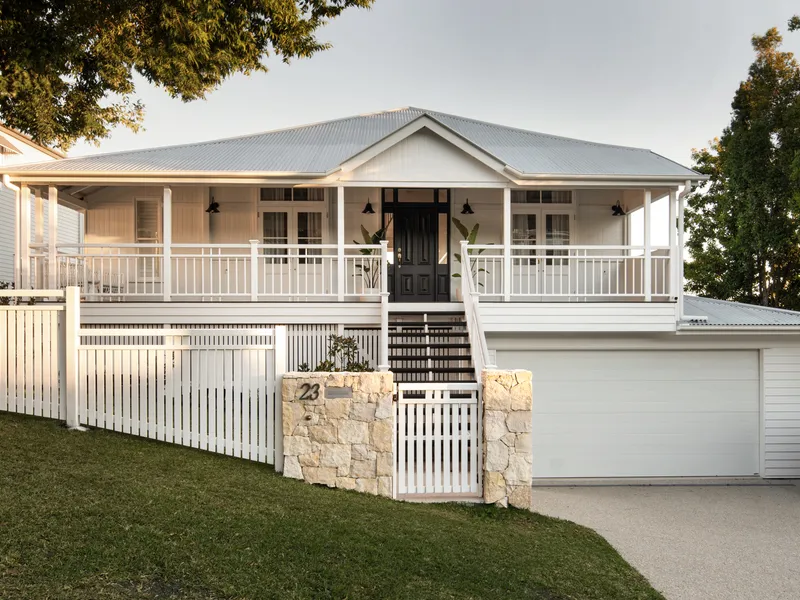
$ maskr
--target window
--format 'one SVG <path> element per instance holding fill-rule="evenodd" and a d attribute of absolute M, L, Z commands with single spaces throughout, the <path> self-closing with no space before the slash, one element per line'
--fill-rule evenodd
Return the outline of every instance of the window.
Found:
<path fill-rule="evenodd" d="M 552 191 L 550 190 L 511 190 L 511 200 L 512 204 L 572 204 L 572 190 L 566 190 Z"/>
<path fill-rule="evenodd" d="M 260 188 L 260 200 L 263 202 L 323 202 L 325 199 L 325 188 Z"/>
<path fill-rule="evenodd" d="M 160 227 L 162 222 L 161 210 L 162 200 L 153 198 L 135 198 L 135 243 L 140 244 L 157 244 L 161 243 Z M 156 278 L 160 276 L 160 263 L 155 258 L 160 252 L 159 248 L 146 247 L 137 249 L 137 253 L 143 257 L 137 260 L 139 276 L 143 278 Z"/>

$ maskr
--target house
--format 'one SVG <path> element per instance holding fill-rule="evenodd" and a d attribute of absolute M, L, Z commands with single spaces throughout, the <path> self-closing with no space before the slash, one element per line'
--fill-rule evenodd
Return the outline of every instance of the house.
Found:
<path fill-rule="evenodd" d="M 81 288 L 83 324 L 99 327 L 230 326 L 287 325 L 294 334 L 291 363 L 314 362 L 327 332 L 345 331 L 357 336 L 365 356 L 403 381 L 471 379 L 485 365 L 532 370 L 534 392 L 532 433 L 534 478 L 800 476 L 800 314 L 691 297 L 683 293 L 683 198 L 704 176 L 648 150 L 569 139 L 416 108 L 405 108 L 252 135 L 201 143 L 4 167 L 5 178 L 22 189 L 16 213 L 23 216 L 44 195 L 85 211 L 85 242 L 23 244 L 16 283 L 21 288 L 50 289 L 71 285 Z M 644 243 L 631 243 L 631 213 L 643 211 Z M 667 222 L 653 223 L 653 202 L 668 203 Z M 652 244 L 653 227 L 669 231 L 667 245 Z M 480 224 L 477 239 L 464 242 L 458 224 L 469 230 Z M 385 228 L 385 235 L 363 240 L 362 227 L 371 235 Z"/>
<path fill-rule="evenodd" d="M 62 153 L 36 143 L 29 137 L 15 130 L 0 124 L 0 169 L 26 163 L 58 160 L 66 157 Z M 19 255 L 17 251 L 18 237 L 17 226 L 19 222 L 15 217 L 15 191 L 5 186 L 0 186 L 0 214 L 5 215 L 0 221 L 0 282 L 15 282 L 15 257 Z M 63 243 L 80 243 L 82 234 L 80 213 L 60 205 L 58 212 L 57 240 Z M 46 198 L 42 204 L 41 230 L 43 243 L 49 233 L 49 216 Z M 30 229 L 31 243 L 36 243 L 37 231 Z M 36 217 L 32 213 L 30 222 Z M 31 206 L 31 210 L 35 211 L 37 207 Z"/>

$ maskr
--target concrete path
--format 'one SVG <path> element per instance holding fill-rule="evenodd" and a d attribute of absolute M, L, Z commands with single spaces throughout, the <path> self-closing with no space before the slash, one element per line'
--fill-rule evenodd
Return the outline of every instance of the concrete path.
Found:
<path fill-rule="evenodd" d="M 573 521 L 594 529 L 603 536 L 669 600 L 800 600 L 800 485 L 784 485 L 533 487 L 533 509 L 540 513 Z"/>

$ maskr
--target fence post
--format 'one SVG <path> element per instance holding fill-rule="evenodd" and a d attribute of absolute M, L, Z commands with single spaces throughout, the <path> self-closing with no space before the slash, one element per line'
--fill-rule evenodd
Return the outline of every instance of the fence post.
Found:
<path fill-rule="evenodd" d="M 71 429 L 80 429 L 79 416 L 79 391 L 78 387 L 79 371 L 79 363 L 78 350 L 80 343 L 79 333 L 80 325 L 80 299 L 79 288 L 75 286 L 68 286 L 65 291 L 65 338 L 63 348 L 65 359 L 65 418 L 67 427 Z"/>
<path fill-rule="evenodd" d="M 283 400 L 282 393 L 282 384 L 283 376 L 287 369 L 287 329 L 285 325 L 274 327 L 274 335 L 275 395 L 275 432 L 274 467 L 276 472 L 282 473 L 284 464 L 283 445 L 284 434 L 283 430 L 282 407 Z"/>
<path fill-rule="evenodd" d="M 379 363 L 378 367 L 380 371 L 389 371 L 390 367 L 389 360 L 389 299 L 390 293 L 388 290 L 388 240 L 381 240 L 381 247 L 381 327 L 380 336 Z"/>
<path fill-rule="evenodd" d="M 172 242 L 172 191 L 170 187 L 164 186 L 163 191 L 162 222 L 162 238 L 163 242 L 162 259 L 163 263 L 162 268 L 162 277 L 163 281 L 162 285 L 163 299 L 165 302 L 171 300 L 172 282 L 172 264 L 171 260 Z"/>
<path fill-rule="evenodd" d="M 258 299 L 258 250 L 257 245 L 260 240 L 249 240 L 250 246 L 250 274 L 251 296 L 251 301 L 256 302 Z"/>

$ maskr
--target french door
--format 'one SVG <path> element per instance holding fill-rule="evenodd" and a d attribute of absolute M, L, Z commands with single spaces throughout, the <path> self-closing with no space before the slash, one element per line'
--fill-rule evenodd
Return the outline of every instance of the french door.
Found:
<path fill-rule="evenodd" d="M 321 258 L 322 250 L 307 247 L 298 249 L 274 248 L 265 248 L 262 252 L 266 259 L 265 281 L 261 283 L 265 293 L 329 294 L 334 292 L 335 285 L 329 269 L 325 269 Z M 262 231 L 262 240 L 264 244 L 286 245 L 297 244 L 306 246 L 323 245 L 326 226 L 324 208 L 307 206 L 298 207 L 294 206 L 283 208 L 271 208 L 261 213 Z"/>
<path fill-rule="evenodd" d="M 135 244 L 158 244 L 162 242 L 161 228 L 162 220 L 162 200 L 158 198 L 135 198 Z M 143 256 L 137 262 L 138 278 L 146 280 L 158 279 L 161 273 L 160 262 L 154 257 L 161 253 L 157 248 L 149 247 L 137 248 L 137 254 Z"/>
<path fill-rule="evenodd" d="M 569 293 L 570 263 L 567 250 L 555 249 L 546 249 L 532 250 L 513 246 L 568 246 L 571 242 L 573 213 L 569 211 L 545 208 L 524 206 L 524 211 L 516 212 L 512 215 L 512 293 L 536 296 L 542 298 Z"/>

